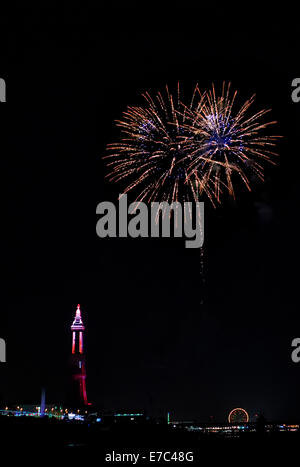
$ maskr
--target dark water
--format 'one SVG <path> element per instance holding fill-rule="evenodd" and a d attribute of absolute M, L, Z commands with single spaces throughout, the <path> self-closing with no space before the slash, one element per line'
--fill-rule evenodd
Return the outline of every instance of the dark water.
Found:
<path fill-rule="evenodd" d="M 296 460 L 300 444 L 300 432 L 286 433 L 244 433 L 240 436 L 235 438 L 225 438 L 216 434 L 204 435 L 178 430 L 172 430 L 167 426 L 154 425 L 150 426 L 124 426 L 101 428 L 97 425 L 66 423 L 58 421 L 7 417 L 0 417 L 1 447 L 2 451 L 16 459 L 34 459 L 39 465 L 47 459 L 72 462 L 72 466 L 91 462 L 95 465 L 162 465 L 217 465 L 221 462 L 228 461 L 234 465 L 247 461 L 256 464 L 269 464 L 283 456 L 291 460 Z M 134 464 L 132 455 L 138 456 L 138 461 Z M 126 453 L 125 460 L 121 457 Z"/>

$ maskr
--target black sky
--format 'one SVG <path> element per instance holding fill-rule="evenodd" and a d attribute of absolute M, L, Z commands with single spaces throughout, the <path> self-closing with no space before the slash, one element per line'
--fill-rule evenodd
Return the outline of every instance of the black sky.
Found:
<path fill-rule="evenodd" d="M 299 118 L 300 106 L 291 101 L 291 81 L 299 75 L 298 42 L 282 38 L 280 13 L 273 21 L 250 16 L 246 31 L 241 22 L 225 22 L 223 9 L 190 10 L 174 7 L 170 14 L 131 9 L 110 11 L 80 5 L 76 1 L 71 8 L 46 7 L 33 10 L 29 7 L 18 10 L 6 35 L 10 51 L 3 58 L 0 70 L 7 83 L 7 104 L 1 106 L 3 152 L 2 165 L 4 228 L 3 296 L 1 337 L 7 338 L 8 363 L 0 368 L 1 383 L 0 396 L 3 401 L 38 400 L 42 384 L 46 386 L 48 400 L 63 400 L 71 338 L 69 329 L 77 303 L 81 303 L 83 317 L 86 323 L 88 396 L 91 401 L 104 408 L 145 408 L 153 412 L 169 410 L 177 418 L 225 419 L 227 412 L 235 406 L 245 407 L 252 417 L 261 410 L 270 418 L 300 418 L 299 389 L 300 366 L 291 362 L 291 340 L 300 334 L 298 303 L 298 230 Z M 280 144 L 280 160 L 277 168 L 268 168 L 265 184 L 255 184 L 251 194 L 242 189 L 236 203 L 226 202 L 217 211 L 205 205 L 205 289 L 201 287 L 199 276 L 199 251 L 185 249 L 183 240 L 153 240 L 99 239 L 95 232 L 97 203 L 104 200 L 115 200 L 120 189 L 105 182 L 102 157 L 106 145 L 117 137 L 112 123 L 128 105 L 140 103 L 140 92 L 175 86 L 179 80 L 188 94 L 197 81 L 203 90 L 213 82 L 231 81 L 244 100 L 256 92 L 256 108 L 272 108 L 272 117 L 278 121 L 278 133 L 284 136 Z M 210 28 L 211 23 L 223 28 Z"/>

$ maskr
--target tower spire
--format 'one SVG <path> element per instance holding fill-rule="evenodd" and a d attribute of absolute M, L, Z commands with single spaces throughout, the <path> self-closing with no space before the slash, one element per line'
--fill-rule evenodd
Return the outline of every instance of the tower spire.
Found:
<path fill-rule="evenodd" d="M 71 329 L 75 331 L 78 330 L 85 330 L 85 328 L 82 321 L 81 313 L 80 304 L 78 304 L 77 307 L 75 316 L 72 324 Z"/>

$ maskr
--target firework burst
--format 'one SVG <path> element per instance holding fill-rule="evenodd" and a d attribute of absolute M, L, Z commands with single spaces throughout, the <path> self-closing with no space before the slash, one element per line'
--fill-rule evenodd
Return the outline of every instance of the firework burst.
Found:
<path fill-rule="evenodd" d="M 250 179 L 253 174 L 263 181 L 265 161 L 274 164 L 275 155 L 274 148 L 277 136 L 267 136 L 264 131 L 276 121 L 263 122 L 263 118 L 270 110 L 263 110 L 251 115 L 248 110 L 254 101 L 254 95 L 235 111 L 236 93 L 230 94 L 230 84 L 223 83 L 221 95 L 217 96 L 214 85 L 209 92 L 201 93 L 197 85 L 188 106 L 181 101 L 179 84 L 176 97 L 171 94 L 167 86 L 165 94 L 158 93 L 153 99 L 149 93 L 143 94 L 145 105 L 137 107 L 128 107 L 116 124 L 121 130 L 121 141 L 108 145 L 109 155 L 105 156 L 109 170 L 108 177 L 110 181 L 124 183 L 124 194 L 134 189 L 137 201 L 186 201 L 192 199 L 198 201 L 204 193 L 214 205 L 221 202 L 221 195 L 227 191 L 231 197 L 235 197 L 233 182 L 235 177 L 240 178 L 250 191 Z"/>
<path fill-rule="evenodd" d="M 147 93 L 143 94 L 146 104 L 142 107 L 128 107 L 122 116 L 122 120 L 116 120 L 117 126 L 121 128 L 122 137 L 120 142 L 108 145 L 109 156 L 105 156 L 110 171 L 108 175 L 109 181 L 124 182 L 124 194 L 134 189 L 137 194 L 136 198 L 139 202 L 143 200 L 152 201 L 185 201 L 191 199 L 198 200 L 199 192 L 206 191 L 207 188 L 193 172 L 188 175 L 187 169 L 191 160 L 187 152 L 188 146 L 186 142 L 191 140 L 193 133 L 186 120 L 186 112 L 200 112 L 205 98 L 205 94 L 201 95 L 196 85 L 189 107 L 184 106 L 181 101 L 179 84 L 176 97 L 171 94 L 167 86 L 165 94 L 159 93 L 153 98 Z"/>
<path fill-rule="evenodd" d="M 188 155 L 186 162 L 187 181 L 190 176 L 206 186 L 206 192 L 213 193 L 213 197 L 217 202 L 221 202 L 221 195 L 224 191 L 234 198 L 235 196 L 233 182 L 234 177 L 239 177 L 250 192 L 250 177 L 255 176 L 261 180 L 264 180 L 264 162 L 274 164 L 277 153 L 273 150 L 279 136 L 266 135 L 265 131 L 270 125 L 274 125 L 276 121 L 264 122 L 263 117 L 271 110 L 263 110 L 251 115 L 248 110 L 253 103 L 255 96 L 246 101 L 238 110 L 234 111 L 237 92 L 235 91 L 231 98 L 230 91 L 230 83 L 226 86 L 224 82 L 221 95 L 217 95 L 214 86 L 206 94 L 201 107 L 194 109 L 186 109 L 185 116 L 185 129 L 192 134 L 184 142 L 185 151 Z"/>

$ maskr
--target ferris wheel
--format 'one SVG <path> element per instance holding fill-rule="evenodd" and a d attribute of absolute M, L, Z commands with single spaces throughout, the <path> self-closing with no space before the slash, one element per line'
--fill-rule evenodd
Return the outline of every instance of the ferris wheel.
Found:
<path fill-rule="evenodd" d="M 229 413 L 228 418 L 229 423 L 233 424 L 248 423 L 249 419 L 249 416 L 246 410 L 242 408 L 235 408 Z"/>

